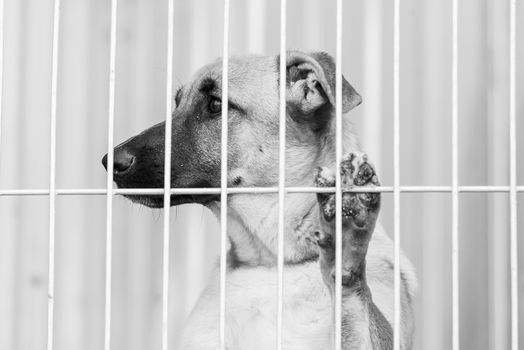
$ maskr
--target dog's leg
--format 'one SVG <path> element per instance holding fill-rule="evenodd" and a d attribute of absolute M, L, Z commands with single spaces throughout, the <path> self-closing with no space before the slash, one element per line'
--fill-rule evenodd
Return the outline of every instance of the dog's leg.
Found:
<path fill-rule="evenodd" d="M 374 230 L 380 206 L 380 193 L 343 193 L 342 202 L 342 220 L 343 224 L 342 235 L 342 350 L 360 350 L 364 349 L 383 350 L 393 348 L 393 334 L 391 326 L 374 303 L 366 279 L 366 256 L 370 239 Z M 335 280 L 335 216 L 341 214 L 335 212 L 335 194 L 317 194 L 320 210 L 321 231 L 316 234 L 320 251 L 320 263 L 322 276 L 331 293 L 334 306 Z M 374 169 L 367 161 L 367 155 L 350 154 L 341 162 L 342 189 L 352 188 L 360 186 L 378 186 L 379 182 Z M 335 186 L 335 175 L 326 168 L 320 168 L 316 177 L 316 185 L 322 187 L 330 187 Z"/>

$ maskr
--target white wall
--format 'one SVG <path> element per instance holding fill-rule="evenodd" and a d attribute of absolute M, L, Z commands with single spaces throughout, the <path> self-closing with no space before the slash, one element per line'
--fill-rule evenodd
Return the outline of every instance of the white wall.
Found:
<path fill-rule="evenodd" d="M 451 1 L 401 0 L 401 185 L 451 185 Z M 63 0 L 62 6 L 58 103 L 57 188 L 105 188 L 106 174 L 99 161 L 107 149 L 109 0 Z M 508 63 L 508 3 L 500 0 L 460 0 L 459 41 L 460 185 L 508 185 Z M 5 0 L 4 86 L 0 162 L 0 189 L 31 189 L 48 187 L 52 11 L 52 0 Z M 509 215 L 507 194 L 462 194 L 460 209 L 461 344 L 463 349 L 509 349 Z M 103 342 L 105 223 L 105 196 L 60 196 L 57 201 L 56 310 L 56 349 L 101 349 Z M 48 198 L 42 197 L 0 197 L 0 349 L 44 349 L 46 335 Z M 117 196 L 114 204 L 113 349 L 157 349 L 160 345 L 162 212 L 136 206 Z M 364 97 L 364 104 L 352 114 L 367 152 L 377 165 L 383 184 L 393 183 L 392 126 L 393 1 L 347 0 L 344 12 L 344 74 Z M 166 0 L 119 0 L 118 27 L 115 140 L 119 142 L 164 118 L 166 31 Z M 451 339 L 451 198 L 449 194 L 403 194 L 401 211 L 402 247 L 417 267 L 421 290 L 416 302 L 417 322 L 416 349 L 450 349 Z M 172 209 L 170 324 L 174 340 L 217 258 L 219 239 L 217 221 L 202 207 L 190 205 Z M 175 47 L 174 68 L 176 85 L 187 80 L 197 68 L 222 54 L 222 2 L 214 0 L 175 0 Z M 279 49 L 279 3 L 275 0 L 231 0 L 231 53 L 254 52 L 276 54 Z M 288 0 L 288 47 L 335 52 L 335 0 Z M 524 84 L 524 6 L 518 5 L 518 135 L 524 134 L 522 91 Z M 385 194 L 382 222 L 392 232 L 392 195 Z M 524 184 L 524 161 L 519 163 L 519 184 Z M 524 211 L 520 205 L 520 228 L 524 227 Z M 524 144 L 522 137 L 517 148 L 522 152 Z"/>

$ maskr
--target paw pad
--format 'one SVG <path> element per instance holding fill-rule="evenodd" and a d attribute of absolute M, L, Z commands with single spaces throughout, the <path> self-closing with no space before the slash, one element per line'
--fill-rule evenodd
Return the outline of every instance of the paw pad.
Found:
<path fill-rule="evenodd" d="M 344 157 L 340 165 L 340 169 L 343 189 L 350 189 L 365 186 L 372 187 L 380 185 L 374 167 L 368 162 L 368 158 L 366 154 L 361 154 L 351 153 Z M 368 212 L 377 212 L 380 202 L 380 193 L 343 193 L 342 210 L 343 219 L 352 219 L 357 226 L 365 225 Z M 330 221 L 335 217 L 335 193 L 320 193 L 317 195 L 322 215 L 325 220 Z M 315 182 L 318 187 L 335 187 L 335 175 L 330 169 L 322 167 L 317 170 Z"/>

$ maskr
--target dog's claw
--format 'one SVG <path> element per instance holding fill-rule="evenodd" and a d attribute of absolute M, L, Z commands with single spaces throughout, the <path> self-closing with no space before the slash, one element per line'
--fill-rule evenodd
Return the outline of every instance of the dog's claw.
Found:
<path fill-rule="evenodd" d="M 318 167 L 315 178 L 315 183 L 317 187 L 335 187 L 335 175 L 330 169 L 323 167 Z M 324 214 L 326 218 L 334 216 L 335 212 L 335 206 L 334 197 L 329 193 L 317 193 L 317 201 L 321 204 Z"/>
<path fill-rule="evenodd" d="M 318 167 L 317 170 L 316 174 L 315 181 L 317 187 L 331 187 L 335 186 L 335 174 L 329 169 L 325 167 Z"/>

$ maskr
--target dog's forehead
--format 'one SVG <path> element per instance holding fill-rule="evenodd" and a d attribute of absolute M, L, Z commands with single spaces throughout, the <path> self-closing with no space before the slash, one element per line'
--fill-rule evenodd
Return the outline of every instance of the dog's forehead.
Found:
<path fill-rule="evenodd" d="M 272 56 L 242 55 L 244 56 L 233 56 L 229 58 L 228 67 L 228 72 L 229 90 L 231 94 L 238 92 L 246 93 L 247 92 L 260 92 L 261 88 L 271 89 L 277 85 L 278 71 L 278 57 Z M 217 91 L 221 91 L 222 77 L 222 70 L 223 60 L 220 58 L 201 68 L 193 77 L 191 84 L 194 88 L 201 89 L 205 85 L 214 84 L 213 88 Z"/>

